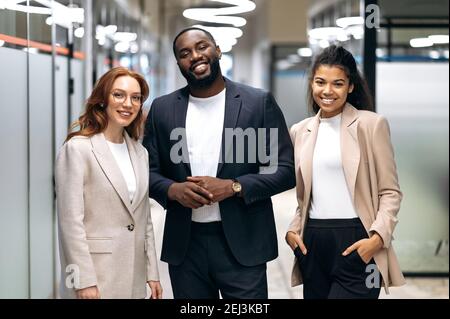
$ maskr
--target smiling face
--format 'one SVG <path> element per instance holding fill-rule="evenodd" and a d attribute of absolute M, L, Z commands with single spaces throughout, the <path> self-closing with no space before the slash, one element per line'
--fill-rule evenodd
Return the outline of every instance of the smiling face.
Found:
<path fill-rule="evenodd" d="M 320 65 L 314 75 L 311 85 L 313 98 L 315 102 L 321 109 L 321 116 L 325 118 L 332 117 L 341 113 L 346 103 L 348 94 L 352 92 L 354 87 L 350 82 L 348 77 L 342 68 L 336 66 L 324 65 Z"/>
<path fill-rule="evenodd" d="M 108 126 L 124 128 L 130 125 L 136 118 L 141 108 L 142 99 L 141 92 L 141 88 L 137 80 L 130 76 L 121 76 L 116 79 L 113 84 L 109 96 L 106 111 L 108 118 Z"/>
<path fill-rule="evenodd" d="M 203 32 L 199 30 L 191 30 L 182 34 L 177 40 L 175 44 L 175 53 L 178 65 L 181 72 L 191 86 L 200 87 L 206 87 L 212 84 L 220 74 L 220 66 L 219 61 L 221 54 L 220 48 L 214 44 L 212 40 Z"/>

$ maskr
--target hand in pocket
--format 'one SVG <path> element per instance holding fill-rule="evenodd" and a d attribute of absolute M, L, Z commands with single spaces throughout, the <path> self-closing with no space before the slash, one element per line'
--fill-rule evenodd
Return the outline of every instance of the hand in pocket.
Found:
<path fill-rule="evenodd" d="M 299 254 L 300 253 L 304 255 L 308 254 L 307 253 L 307 250 L 299 234 L 289 231 L 286 235 L 286 241 L 291 248 L 294 252 L 295 255 L 296 251 L 297 250 Z"/>

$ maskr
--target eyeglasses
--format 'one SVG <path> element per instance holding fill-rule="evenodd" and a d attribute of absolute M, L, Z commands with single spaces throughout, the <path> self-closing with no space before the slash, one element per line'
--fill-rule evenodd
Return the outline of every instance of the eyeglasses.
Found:
<path fill-rule="evenodd" d="M 110 94 L 112 95 L 115 102 L 124 104 L 127 98 L 127 94 L 125 92 L 119 91 L 114 91 Z M 130 98 L 132 105 L 137 106 L 141 106 L 142 104 L 143 96 L 140 94 L 134 94 L 130 96 Z"/>

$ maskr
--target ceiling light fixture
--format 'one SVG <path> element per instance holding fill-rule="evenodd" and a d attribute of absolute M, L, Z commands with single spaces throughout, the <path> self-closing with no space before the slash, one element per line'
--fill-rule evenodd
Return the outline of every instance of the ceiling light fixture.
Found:
<path fill-rule="evenodd" d="M 443 55 L 446 59 L 449 59 L 449 50 L 444 50 Z"/>
<path fill-rule="evenodd" d="M 439 51 L 435 50 L 431 50 L 429 53 L 429 57 L 432 59 L 438 59 L 440 58 L 440 54 Z"/>
<path fill-rule="evenodd" d="M 449 35 L 431 35 L 427 38 L 429 39 L 435 44 L 448 44 L 449 42 Z"/>
<path fill-rule="evenodd" d="M 205 22 L 211 23 L 230 24 L 236 27 L 241 27 L 246 24 L 246 20 L 241 17 L 229 16 L 253 11 L 257 7 L 253 1 L 245 0 L 208 0 L 214 2 L 218 2 L 232 5 L 232 7 L 218 8 L 203 8 L 187 9 L 183 12 L 183 16 L 190 19 Z"/>
<path fill-rule="evenodd" d="M 364 23 L 365 21 L 363 17 L 355 16 L 353 17 L 346 17 L 340 18 L 336 20 L 336 25 L 339 27 L 344 29 L 347 35 L 347 39 L 346 40 L 344 36 L 338 36 L 337 40 L 341 41 L 346 41 L 350 39 L 350 36 L 353 36 L 353 38 L 358 40 L 363 38 L 364 36 Z"/>
<path fill-rule="evenodd" d="M 50 25 L 54 23 L 66 28 L 71 28 L 73 23 L 80 23 L 80 24 L 84 22 L 84 8 L 78 8 L 65 6 L 60 3 L 56 1 L 46 0 L 33 0 L 36 2 L 44 6 L 45 7 L 30 6 L 22 3 L 26 2 L 26 0 L 0 0 L 0 9 L 4 9 L 32 14 L 36 14 L 49 15 L 50 17 L 46 19 L 46 23 Z"/>
<path fill-rule="evenodd" d="M 413 38 L 415 39 L 411 39 L 410 42 L 411 47 L 416 48 L 429 47 L 433 46 L 433 42 L 431 39 L 427 38 Z"/>
<path fill-rule="evenodd" d="M 353 25 L 364 25 L 364 18 L 357 16 L 353 17 L 346 17 L 340 18 L 336 20 L 336 25 L 342 28 L 346 28 Z"/>
<path fill-rule="evenodd" d="M 115 25 L 109 25 L 105 27 L 104 28 L 104 32 L 106 36 L 113 36 L 117 31 L 118 27 Z"/>
<path fill-rule="evenodd" d="M 119 42 L 114 45 L 115 51 L 122 53 L 126 53 L 130 48 L 130 43 L 128 42 Z"/>
<path fill-rule="evenodd" d="M 327 40 L 323 39 L 319 41 L 319 46 L 323 49 L 324 49 L 330 46 L 330 42 Z"/>
<path fill-rule="evenodd" d="M 119 42 L 127 42 L 129 43 L 134 41 L 137 39 L 137 35 L 136 33 L 126 32 L 116 32 L 113 36 L 114 41 Z"/>
<path fill-rule="evenodd" d="M 346 28 L 345 30 L 347 33 L 347 34 L 351 35 L 356 39 L 358 40 L 363 38 L 364 36 L 364 30 L 363 26 L 358 25 L 354 25 Z"/>
<path fill-rule="evenodd" d="M 298 51 L 298 55 L 302 57 L 311 57 L 313 54 L 312 49 L 306 47 L 304 48 L 300 48 Z"/>
<path fill-rule="evenodd" d="M 377 48 L 376 51 L 376 56 L 379 58 L 381 58 L 385 56 L 385 51 L 383 49 L 379 48 Z"/>
<path fill-rule="evenodd" d="M 75 37 L 79 38 L 83 38 L 85 32 L 84 27 L 80 27 L 76 29 L 75 28 L 74 35 Z"/>
<path fill-rule="evenodd" d="M 240 29 L 232 27 L 209 27 L 201 25 L 196 25 L 193 27 L 197 27 L 205 30 L 211 33 L 215 40 L 217 44 L 221 49 L 222 52 L 225 53 L 230 52 L 235 44 L 237 44 L 237 39 L 242 37 L 243 33 Z"/>
<path fill-rule="evenodd" d="M 131 42 L 130 45 L 130 53 L 134 54 L 138 52 L 139 50 L 139 45 L 135 42 Z"/>
<path fill-rule="evenodd" d="M 211 33 L 224 53 L 231 51 L 233 46 L 237 43 L 237 39 L 241 37 L 243 33 L 238 27 L 246 26 L 246 20 L 241 17 L 231 16 L 255 10 L 256 6 L 253 1 L 245 0 L 208 0 L 212 2 L 221 3 L 232 5 L 230 7 L 218 8 L 203 8 L 187 9 L 183 12 L 183 16 L 190 19 L 208 23 L 214 23 L 228 25 L 228 27 L 219 27 L 196 25 L 193 27 L 199 27 Z"/>
<path fill-rule="evenodd" d="M 349 40 L 350 39 L 348 35 L 346 34 L 340 34 L 337 36 L 337 40 L 341 42 L 345 42 Z"/>
<path fill-rule="evenodd" d="M 308 33 L 309 37 L 313 39 L 320 40 L 329 40 L 338 39 L 336 38 L 347 36 L 345 30 L 339 27 L 320 27 L 322 28 L 317 28 L 309 30 Z"/>

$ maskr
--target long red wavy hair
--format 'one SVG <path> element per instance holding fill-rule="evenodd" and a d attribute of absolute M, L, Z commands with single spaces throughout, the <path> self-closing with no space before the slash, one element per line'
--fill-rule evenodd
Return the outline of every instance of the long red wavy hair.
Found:
<path fill-rule="evenodd" d="M 89 137 L 102 132 L 108 127 L 108 117 L 106 111 L 111 90 L 116 79 L 123 76 L 129 76 L 137 80 L 141 89 L 142 105 L 149 95 L 149 87 L 145 79 L 139 74 L 123 67 L 116 67 L 105 73 L 96 83 L 91 94 L 87 100 L 85 112 L 80 116 L 78 120 L 71 125 L 70 132 L 66 138 L 66 142 L 75 136 L 84 136 Z M 138 140 L 142 133 L 144 117 L 141 104 L 141 107 L 137 116 L 131 124 L 125 128 L 127 132 L 133 139 Z M 72 131 L 77 128 L 78 126 L 78 131 Z"/>

